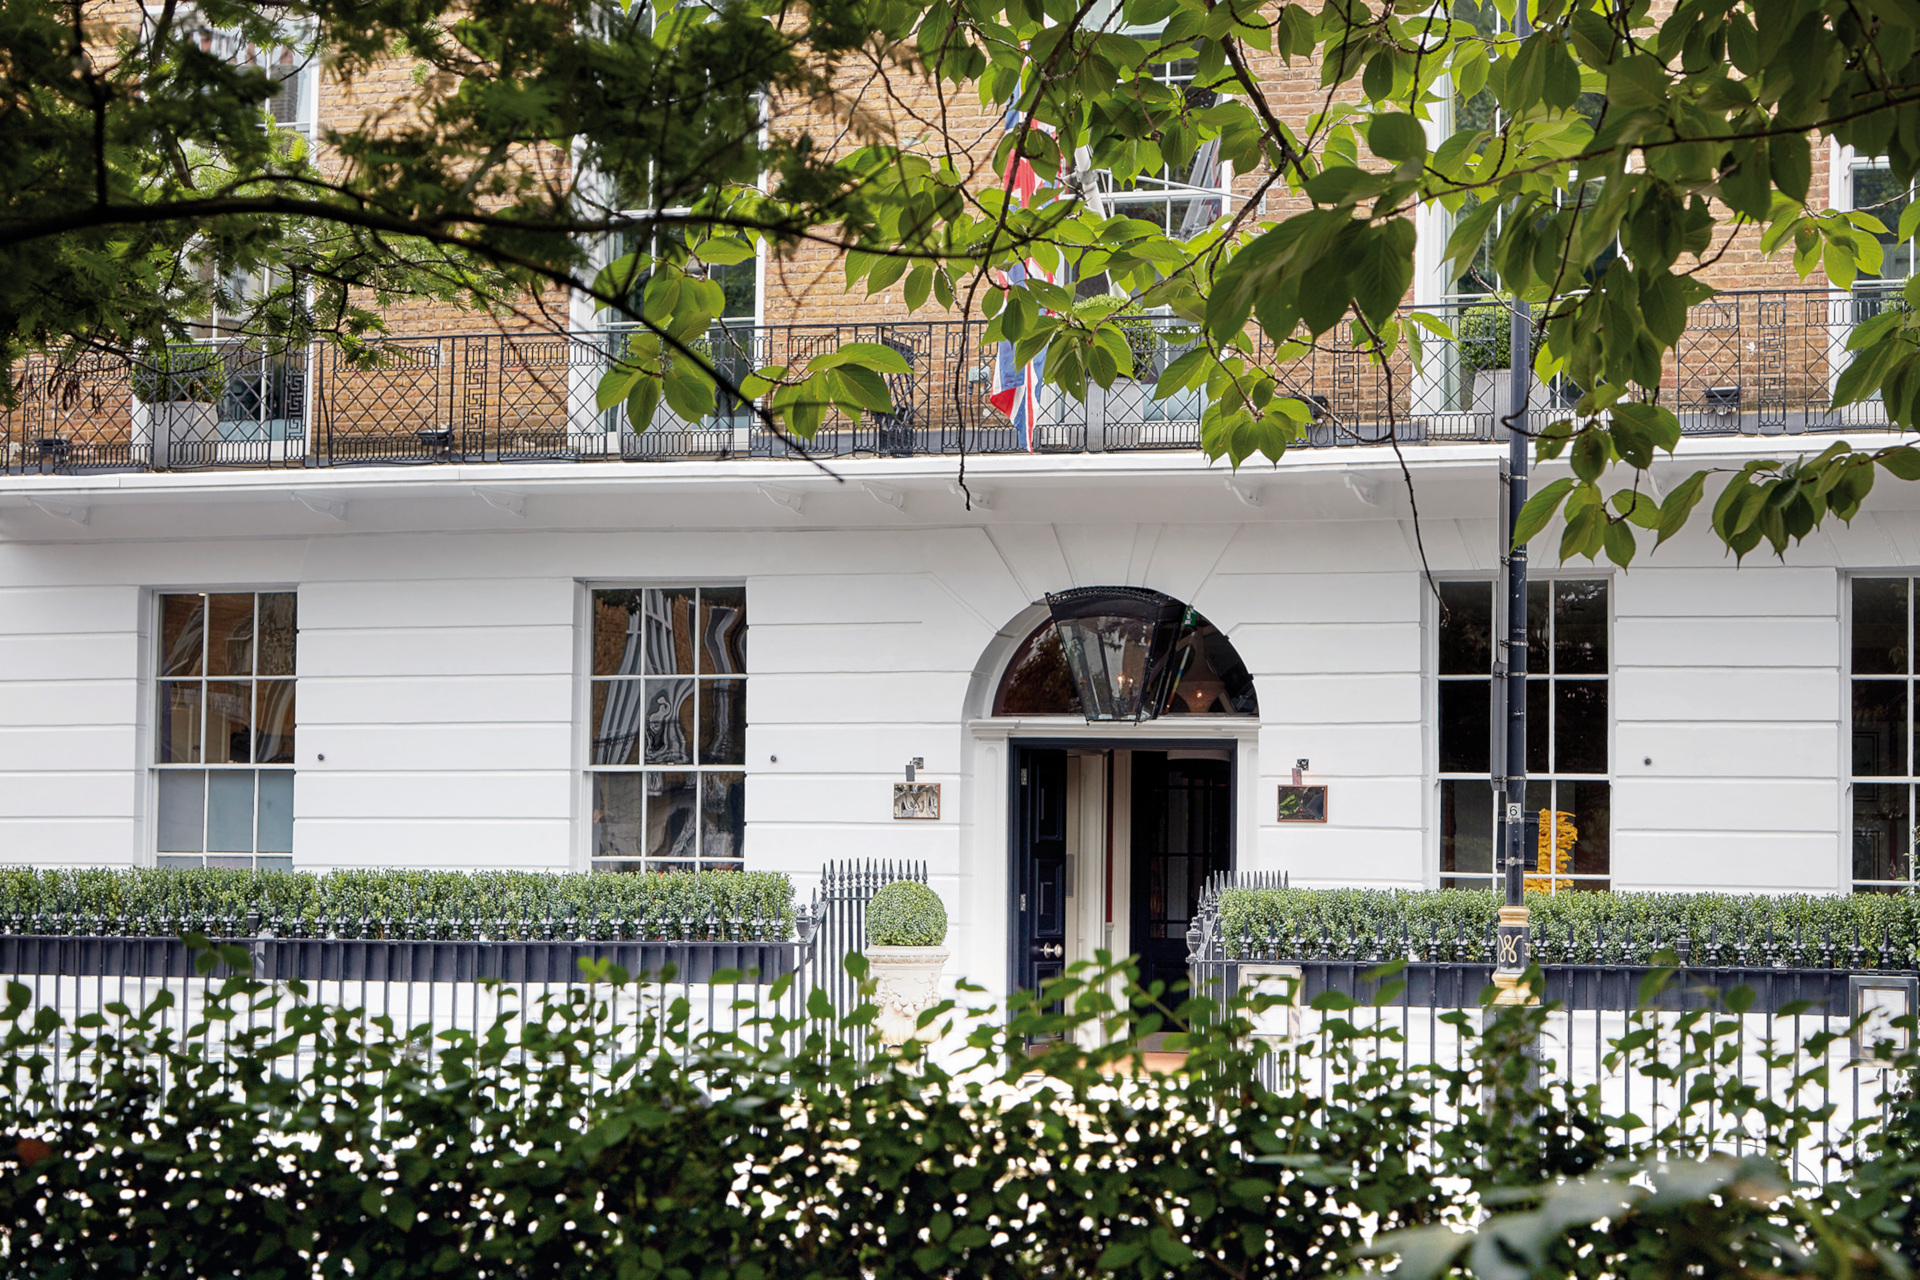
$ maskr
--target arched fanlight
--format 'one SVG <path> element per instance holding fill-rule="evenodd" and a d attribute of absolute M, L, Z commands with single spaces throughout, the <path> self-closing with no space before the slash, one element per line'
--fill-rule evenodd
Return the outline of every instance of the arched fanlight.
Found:
<path fill-rule="evenodd" d="M 1085 717 L 1091 722 L 1155 720 L 1166 708 L 1175 675 L 1174 651 L 1189 612 L 1184 604 L 1159 592 L 1127 587 L 1091 587 L 1047 595 L 1047 602 Z"/>

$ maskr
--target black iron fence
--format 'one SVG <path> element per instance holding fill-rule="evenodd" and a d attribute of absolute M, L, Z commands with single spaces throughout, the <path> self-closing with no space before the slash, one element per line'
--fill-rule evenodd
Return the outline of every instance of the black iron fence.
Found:
<path fill-rule="evenodd" d="M 0 471 L 28 473 L 538 461 L 641 461 L 708 458 L 1122 451 L 1199 448 L 1204 392 L 1163 390 L 1160 379 L 1193 341 L 1191 330 L 1168 317 L 1128 317 L 1133 374 L 1078 397 L 1045 387 L 1032 429 L 1020 430 L 990 403 L 1002 352 L 974 322 L 903 320 L 862 324 L 716 325 L 698 346 L 730 378 L 771 363 L 794 367 L 848 342 L 881 343 L 901 353 L 909 372 L 888 377 L 894 409 L 828 425 L 803 445 L 770 431 L 753 407 L 722 394 L 713 414 L 688 422 L 662 406 L 644 430 L 635 431 L 623 406 L 599 407 L 598 385 L 627 340 L 621 332 L 517 333 L 389 339 L 376 344 L 369 359 L 350 360 L 331 347 L 273 349 L 240 343 L 205 343 L 151 353 L 29 358 L 14 369 L 15 406 L 0 412 Z M 1689 326 L 1669 361 L 1662 394 L 1690 434 L 1790 434 L 1890 426 L 1880 401 L 1828 410 L 1851 332 L 1897 296 L 1877 285 L 1852 290 L 1796 289 L 1726 292 L 1692 308 Z M 1500 439 L 1509 393 L 1506 313 L 1493 303 L 1456 302 L 1403 308 L 1400 319 L 1411 340 L 1386 363 L 1333 336 L 1286 365 L 1286 390 L 1303 404 L 1309 446 Z M 1564 412 L 1580 393 L 1561 381 L 1534 389 L 1535 411 Z"/>
<path fill-rule="evenodd" d="M 497 1019 L 532 1013 L 547 999 L 570 999 L 603 966 L 616 966 L 643 983 L 611 997 L 618 1015 L 636 1021 L 660 1017 L 678 1001 L 693 1029 L 760 1038 L 774 1025 L 804 1022 L 816 990 L 824 995 L 837 1022 L 859 1006 L 862 991 L 845 969 L 846 956 L 865 949 L 865 905 L 879 887 L 896 879 L 927 880 L 925 863 L 852 861 L 827 863 L 810 900 L 797 911 L 794 924 L 757 918 L 692 917 L 646 925 L 609 918 L 455 919 L 398 930 L 364 919 L 284 921 L 249 917 L 188 916 L 120 921 L 11 917 L 0 921 L 0 979 L 26 987 L 31 1007 L 53 1009 L 72 1027 L 119 1004 L 137 1011 L 166 995 L 162 1020 L 182 1032 L 192 1027 L 210 992 L 233 974 L 203 943 L 191 945 L 179 934 L 198 934 L 247 954 L 249 976 L 275 985 L 303 984 L 307 998 L 361 1011 L 363 1018 L 390 1017 L 399 1028 L 429 1028 L 427 1042 L 450 1029 L 481 1033 Z M 406 938 L 372 936 L 404 931 Z"/>
<path fill-rule="evenodd" d="M 1817 1180 L 1841 1175 L 1864 1125 L 1874 1123 L 1906 1083 L 1873 1059 L 1876 1043 L 1911 1047 L 1920 999 L 1920 972 L 1849 967 L 1846 948 L 1765 947 L 1752 963 L 1695 965 L 1695 944 L 1681 931 L 1663 949 L 1672 965 L 1629 962 L 1559 963 L 1543 937 L 1532 939 L 1544 986 L 1539 1068 L 1543 1078 L 1599 1091 L 1609 1113 L 1658 1117 L 1689 1106 L 1689 1077 L 1704 1069 L 1734 1076 L 1757 1097 L 1802 1107 L 1822 1117 L 1815 1131 L 1789 1156 L 1799 1177 Z M 1226 890 L 1280 887 L 1271 876 L 1218 876 L 1205 888 L 1188 934 L 1191 987 L 1219 1003 L 1238 994 L 1270 992 L 1273 1006 L 1256 1015 L 1254 1034 L 1275 1047 L 1266 1068 L 1276 1076 L 1290 1062 L 1324 1081 L 1326 1036 L 1411 1064 L 1466 1070 L 1491 986 L 1492 921 L 1482 934 L 1420 937 L 1408 929 L 1391 936 L 1367 928 L 1287 930 L 1271 925 L 1230 935 L 1221 918 L 1221 897 Z M 1770 1135 L 1732 1129 L 1734 1148 L 1766 1149 Z M 1708 1024 L 1717 1028 L 1713 1062 L 1697 1060 Z"/>

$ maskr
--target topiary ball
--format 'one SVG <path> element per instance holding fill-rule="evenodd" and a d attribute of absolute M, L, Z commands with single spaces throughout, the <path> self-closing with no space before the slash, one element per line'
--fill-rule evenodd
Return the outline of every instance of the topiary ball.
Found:
<path fill-rule="evenodd" d="M 911 881 L 897 881 L 882 886 L 869 901 L 866 910 L 866 921 L 869 943 L 883 946 L 937 946 L 944 942 L 947 928 L 946 912 L 940 897 L 924 884 Z"/>

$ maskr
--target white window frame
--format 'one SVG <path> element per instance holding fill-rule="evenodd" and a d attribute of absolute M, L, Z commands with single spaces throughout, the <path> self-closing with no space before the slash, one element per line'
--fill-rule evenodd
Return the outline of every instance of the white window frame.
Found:
<path fill-rule="evenodd" d="M 1607 688 L 1606 771 L 1602 774 L 1553 771 L 1527 777 L 1527 786 L 1543 783 L 1605 782 L 1609 793 L 1609 870 L 1604 876 L 1533 872 L 1525 878 L 1548 880 L 1550 893 L 1559 893 L 1559 879 L 1593 882 L 1602 890 L 1613 890 L 1619 877 L 1612 838 L 1618 826 L 1612 822 L 1613 799 L 1618 794 L 1617 706 L 1617 582 L 1609 571 L 1529 573 L 1529 590 L 1534 583 L 1547 583 L 1550 597 L 1553 583 L 1564 581 L 1603 581 L 1607 588 L 1607 664 L 1605 674 L 1571 674 L 1568 679 L 1604 680 Z M 1428 887 L 1439 888 L 1444 879 L 1478 880 L 1478 874 L 1444 870 L 1441 818 L 1443 783 L 1454 782 L 1478 783 L 1491 789 L 1491 772 L 1480 774 L 1440 771 L 1440 684 L 1493 678 L 1491 674 L 1439 673 L 1440 605 L 1424 590 L 1427 637 L 1424 642 L 1423 704 L 1428 710 L 1423 752 L 1428 769 L 1431 818 L 1427 843 Z M 1477 573 L 1436 574 L 1438 582 L 1488 584 L 1494 595 L 1494 633 L 1491 655 L 1498 655 L 1505 633 L 1499 629 L 1506 607 L 1498 595 L 1505 587 L 1500 576 Z M 1551 684 L 1561 678 L 1550 670 L 1527 677 Z M 1499 887 L 1498 874 L 1488 871 L 1486 888 Z M 1550 752 L 1553 733 L 1551 719 L 1547 730 Z M 1499 849 L 1491 850 L 1493 864 L 1497 866 Z M 1551 718 L 1554 699 L 1549 696 L 1548 705 Z M 1499 732 L 1502 726 L 1492 725 L 1490 731 Z"/>
<path fill-rule="evenodd" d="M 1920 571 L 1909 567 L 1879 570 L 1857 569 L 1841 575 L 1841 651 L 1839 773 L 1840 780 L 1839 889 L 1848 894 L 1863 892 L 1855 886 L 1860 883 L 1878 887 L 1873 892 L 1920 892 L 1920 817 L 1916 817 L 1913 802 L 1914 788 L 1920 785 L 1920 762 L 1914 759 L 1916 715 L 1913 692 L 1920 687 L 1920 671 L 1910 658 L 1910 672 L 1906 675 L 1868 673 L 1860 678 L 1895 683 L 1904 679 L 1907 686 L 1907 725 L 1904 735 L 1908 754 L 1906 775 L 1867 775 L 1867 781 L 1881 785 L 1898 785 L 1908 787 L 1908 862 L 1911 878 L 1904 881 L 1856 881 L 1854 874 L 1855 802 L 1856 777 L 1853 766 L 1854 607 L 1855 587 L 1860 580 L 1897 579 L 1908 581 L 1908 645 L 1910 655 L 1915 632 L 1920 629 L 1914 617 L 1913 591 L 1920 588 Z"/>
<path fill-rule="evenodd" d="M 604 773 L 693 773 L 742 775 L 741 849 L 728 860 L 750 869 L 745 857 L 748 826 L 745 820 L 746 798 L 752 776 L 747 740 L 752 736 L 751 700 L 753 666 L 751 656 L 751 595 L 746 581 L 691 575 L 670 580 L 589 580 L 578 583 L 574 743 L 576 815 L 573 864 L 577 870 L 593 872 L 609 862 L 648 862 L 644 849 L 634 858 L 598 859 L 594 815 L 596 774 Z M 712 678 L 740 680 L 749 699 L 739 763 L 599 765 L 594 760 L 593 692 L 596 679 L 593 668 L 594 599 L 602 591 L 679 591 L 712 589 L 747 592 L 748 629 L 746 670 L 738 673 L 699 673 L 661 678 L 690 679 L 695 683 L 693 744 L 696 761 L 700 736 L 699 684 Z M 695 800 L 696 852 L 694 863 L 681 869 L 709 869 L 701 848 L 704 787 Z M 646 655 L 641 655 L 643 673 Z"/>
<path fill-rule="evenodd" d="M 300 592 L 296 583 L 155 587 L 143 593 L 138 725 L 144 820 L 139 825 L 139 842 L 133 861 L 139 866 L 238 865 L 243 858 L 260 870 L 292 870 L 298 855 L 297 793 L 300 768 L 297 756 L 300 733 Z M 295 686 L 293 731 L 296 758 L 290 761 L 211 764 L 205 761 L 160 762 L 162 721 L 158 713 L 162 685 L 171 678 L 192 679 L 204 684 L 240 680 L 256 685 L 263 680 L 287 680 Z M 168 773 L 196 771 L 212 774 L 216 772 L 286 773 L 294 777 L 294 798 L 289 801 L 292 832 L 289 851 L 259 851 L 259 791 L 257 778 L 254 793 L 254 850 L 248 853 L 205 850 L 211 825 L 203 809 L 201 853 L 161 850 L 161 775 Z M 208 640 L 203 636 L 201 675 L 172 678 L 164 674 L 164 601 L 169 596 L 253 595 L 255 601 L 254 674 L 247 676 L 213 676 L 205 673 Z M 285 594 L 294 596 L 294 669 L 292 675 L 259 674 L 258 625 L 259 596 Z M 207 730 L 203 706 L 201 730 L 203 744 Z"/>

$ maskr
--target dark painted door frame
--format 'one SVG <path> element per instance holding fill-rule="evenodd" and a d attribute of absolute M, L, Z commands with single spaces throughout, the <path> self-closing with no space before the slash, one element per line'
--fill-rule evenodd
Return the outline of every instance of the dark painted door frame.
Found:
<path fill-rule="evenodd" d="M 1016 738 L 1009 741 L 1008 764 L 1008 991 L 1030 988 L 1036 941 L 1033 930 L 1034 889 L 1028 828 L 1031 818 L 1020 771 L 1027 764 L 1030 751 L 1226 751 L 1228 759 L 1229 793 L 1229 869 L 1238 866 L 1239 740 L 1233 737 L 1101 737 L 1093 738 Z M 1129 871 L 1128 902 L 1114 904 L 1117 917 L 1123 912 L 1128 920 L 1131 944 L 1132 897 L 1138 890 Z M 1132 849 L 1114 849 L 1115 859 L 1126 858 L 1131 866 Z M 1028 911 L 1021 911 L 1021 893 L 1029 894 Z M 1061 776 L 1061 804 L 1066 803 L 1064 769 Z M 1065 857 L 1063 813 L 1061 859 Z M 1089 874 L 1083 867 L 1081 879 L 1086 884 Z"/>

